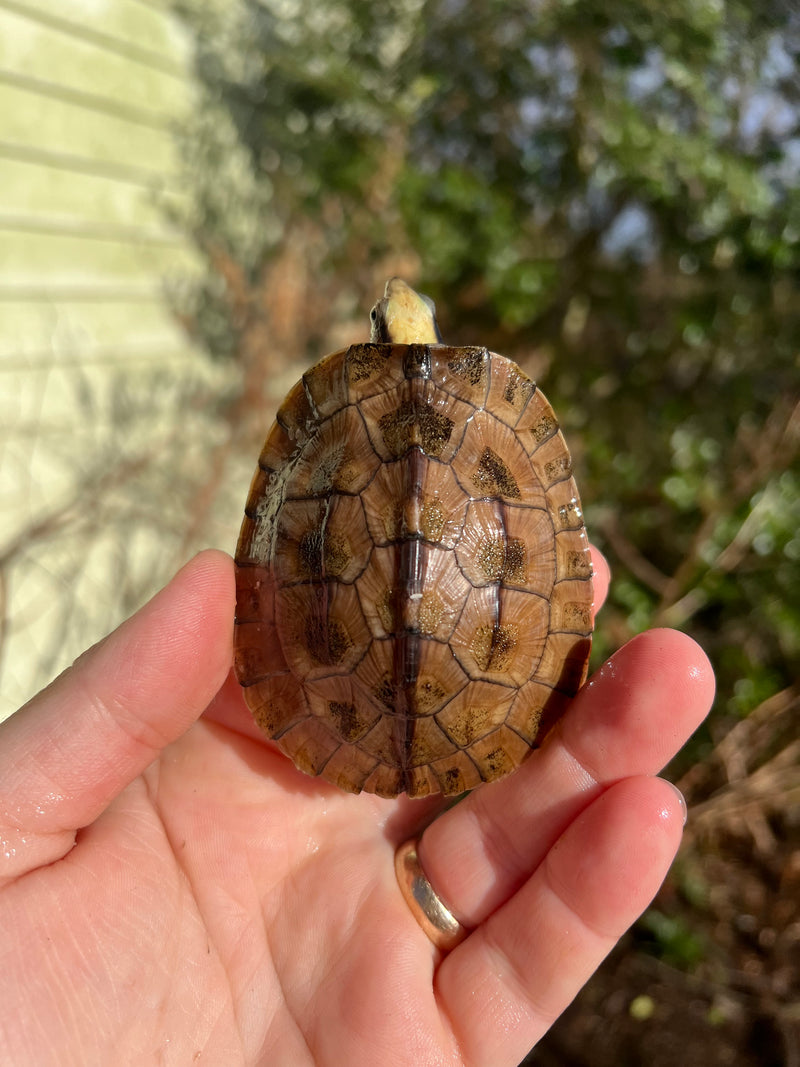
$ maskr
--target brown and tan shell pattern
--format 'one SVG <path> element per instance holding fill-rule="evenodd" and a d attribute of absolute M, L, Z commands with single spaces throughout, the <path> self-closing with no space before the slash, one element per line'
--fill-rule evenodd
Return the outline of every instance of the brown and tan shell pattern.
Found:
<path fill-rule="evenodd" d="M 237 550 L 236 672 L 256 722 L 302 770 L 350 791 L 394 795 L 457 794 L 506 775 L 521 763 L 585 678 L 592 625 L 591 563 L 570 457 L 550 405 L 532 381 L 512 362 L 483 348 L 439 345 L 357 344 L 329 356 L 309 371 L 288 395 L 264 446 L 249 495 Z"/>

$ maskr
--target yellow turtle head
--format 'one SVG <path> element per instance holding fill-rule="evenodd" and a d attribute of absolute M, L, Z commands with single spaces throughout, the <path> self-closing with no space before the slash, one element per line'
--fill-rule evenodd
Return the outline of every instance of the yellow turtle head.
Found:
<path fill-rule="evenodd" d="M 401 279 L 395 276 L 387 281 L 383 298 L 376 303 L 371 312 L 371 342 L 376 343 L 423 344 L 436 344 L 442 341 L 436 320 L 434 303 L 430 298 L 416 292 Z"/>

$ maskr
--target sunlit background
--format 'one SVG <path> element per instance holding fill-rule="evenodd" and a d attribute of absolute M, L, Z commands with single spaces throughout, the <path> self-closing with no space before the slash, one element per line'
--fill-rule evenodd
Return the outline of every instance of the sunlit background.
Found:
<path fill-rule="evenodd" d="M 297 0 L 0 0 L 0 590 L 3 598 L 0 715 L 8 714 L 147 598 L 195 549 L 212 544 L 232 551 L 254 460 L 277 403 L 304 368 L 332 349 L 367 336 L 367 313 L 388 275 L 400 274 L 435 298 L 446 341 L 485 344 L 516 359 L 544 385 L 571 444 L 591 537 L 609 557 L 615 576 L 595 641 L 596 661 L 649 625 L 676 625 L 698 639 L 714 661 L 720 692 L 710 721 L 669 770 L 693 807 L 684 848 L 660 897 L 528 1062 L 541 1065 L 779 1065 L 800 1063 L 800 368 L 800 79 L 800 13 L 793 4 L 679 0 L 575 0 L 568 2 Z"/>

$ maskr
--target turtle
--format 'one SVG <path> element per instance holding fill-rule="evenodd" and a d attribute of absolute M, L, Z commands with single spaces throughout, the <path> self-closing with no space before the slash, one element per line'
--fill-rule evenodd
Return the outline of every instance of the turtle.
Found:
<path fill-rule="evenodd" d="M 393 277 L 371 312 L 371 338 L 328 355 L 303 375 L 277 411 L 250 487 L 236 552 L 235 670 L 255 722 L 304 773 L 320 776 L 345 791 L 397 796 L 459 795 L 514 771 L 539 744 L 585 679 L 592 635 L 592 569 L 586 531 L 568 450 L 551 406 L 536 384 L 512 361 L 482 347 L 443 344 L 432 301 Z"/>

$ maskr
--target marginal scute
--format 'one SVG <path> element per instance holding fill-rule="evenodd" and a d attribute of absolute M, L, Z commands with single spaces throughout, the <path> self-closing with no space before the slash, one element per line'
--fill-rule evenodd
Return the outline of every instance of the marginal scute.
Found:
<path fill-rule="evenodd" d="M 234 653 L 234 664 L 237 676 L 243 686 L 250 686 L 257 682 L 264 681 L 288 668 L 284 657 L 275 625 L 270 621 L 256 622 L 238 620 L 237 641 Z"/>
<path fill-rule="evenodd" d="M 440 792 L 447 796 L 453 796 L 463 793 L 476 787 L 482 783 L 483 779 L 477 766 L 467 752 L 459 751 L 449 756 L 431 764 L 431 770 L 437 780 Z"/>
<path fill-rule="evenodd" d="M 341 350 L 330 355 L 303 375 L 302 384 L 315 419 L 329 417 L 346 406 L 349 401 L 349 387 L 347 369 L 348 350 Z"/>
<path fill-rule="evenodd" d="M 491 376 L 489 393 L 486 406 L 499 420 L 513 429 L 517 427 L 518 422 L 535 391 L 535 384 L 516 365 L 503 357 L 491 355 Z"/>
<path fill-rule="evenodd" d="M 565 632 L 551 632 L 547 637 L 544 643 L 538 676 L 548 679 L 553 688 L 566 695 L 573 695 L 583 683 L 586 677 L 588 657 L 591 643 L 589 635 L 581 635 Z"/>
<path fill-rule="evenodd" d="M 382 797 L 392 799 L 407 790 L 405 775 L 398 767 L 390 767 L 385 764 L 378 762 L 371 773 L 366 779 L 363 786 L 364 790 Z"/>
<path fill-rule="evenodd" d="M 325 779 L 343 790 L 352 793 L 360 793 L 365 787 L 366 781 L 379 765 L 377 761 L 355 745 L 345 744 L 339 747 L 331 756 L 325 765 L 324 772 Z"/>
<path fill-rule="evenodd" d="M 248 498 L 237 549 L 236 672 L 256 722 L 301 769 L 351 793 L 453 796 L 502 777 L 520 765 L 554 725 L 585 678 L 592 626 L 591 561 L 569 454 L 551 407 L 534 383 L 513 363 L 482 348 L 372 343 L 353 345 L 317 363 L 290 392 L 263 447 Z"/>
<path fill-rule="evenodd" d="M 545 487 L 549 488 L 556 483 L 565 481 L 570 477 L 572 470 L 571 458 L 563 439 L 559 436 L 553 436 L 544 442 L 531 458 L 534 469 Z"/>
<path fill-rule="evenodd" d="M 487 380 L 487 355 L 486 350 L 477 348 L 466 348 L 458 351 L 458 354 L 449 360 L 447 365 L 451 372 L 472 386 L 484 386 Z"/>
<path fill-rule="evenodd" d="M 584 634 L 591 625 L 591 613 L 590 608 L 585 602 L 575 600 L 562 603 L 560 613 L 560 622 L 563 629 Z"/>
<path fill-rule="evenodd" d="M 462 770 L 456 766 L 449 766 L 443 768 L 437 772 L 441 790 L 445 795 L 456 795 L 464 792 L 469 788 L 466 784 Z"/>
<path fill-rule="evenodd" d="M 311 433 L 314 420 L 314 415 L 302 380 L 293 387 L 276 414 L 275 430 L 279 430 L 283 432 L 291 443 L 292 447 L 304 445 Z M 261 458 L 265 459 L 266 447 Z M 270 443 L 269 437 L 266 444 Z"/>
<path fill-rule="evenodd" d="M 352 346 L 347 350 L 346 365 L 348 382 L 352 385 L 357 385 L 369 380 L 383 371 L 391 353 L 389 346 L 376 344 L 361 344 Z"/>
<path fill-rule="evenodd" d="M 288 754 L 299 769 L 312 776 L 322 773 L 331 756 L 339 749 L 341 742 L 334 732 L 321 719 L 309 717 L 293 726 L 280 737 L 281 748 Z"/>
<path fill-rule="evenodd" d="M 471 757 L 475 762 L 484 781 L 490 782 L 505 776 L 515 769 L 529 753 L 531 747 L 521 737 L 506 726 L 501 726 L 474 743 L 468 750 Z"/>
<path fill-rule="evenodd" d="M 560 505 L 558 509 L 558 519 L 562 528 L 567 529 L 579 529 L 583 524 L 583 517 L 579 502 L 574 498 L 573 498 Z"/>
<path fill-rule="evenodd" d="M 521 401 L 524 403 L 530 396 L 534 387 L 532 382 L 521 375 L 514 374 L 509 376 L 503 394 L 503 399 L 512 406 L 522 406 Z"/>
<path fill-rule="evenodd" d="M 588 543 L 584 537 L 583 542 L 571 531 L 555 535 L 557 579 L 574 579 L 578 578 L 591 579 L 592 572 L 591 559 Z"/>
<path fill-rule="evenodd" d="M 270 736 L 278 739 L 290 728 L 307 720 L 308 710 L 302 688 L 295 677 L 287 671 L 273 673 L 267 681 L 260 682 L 245 689 L 245 696 L 255 720 L 261 729 Z"/>
<path fill-rule="evenodd" d="M 532 395 L 527 405 L 519 418 L 516 429 L 524 446 L 530 455 L 534 454 L 539 446 L 556 434 L 558 430 L 558 423 L 554 413 L 549 403 L 540 391 L 536 390 Z"/>
<path fill-rule="evenodd" d="M 402 365 L 404 375 L 407 379 L 420 378 L 428 379 L 431 375 L 431 346 L 419 344 L 409 344 L 403 354 L 403 361 Z"/>
<path fill-rule="evenodd" d="M 284 426 L 276 422 L 268 435 L 262 448 L 248 499 L 248 506 L 254 507 L 273 483 L 276 475 L 280 478 L 281 474 L 300 451 L 302 447 L 297 440 Z M 261 489 L 261 493 L 254 493 L 257 484 Z"/>

